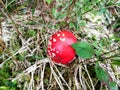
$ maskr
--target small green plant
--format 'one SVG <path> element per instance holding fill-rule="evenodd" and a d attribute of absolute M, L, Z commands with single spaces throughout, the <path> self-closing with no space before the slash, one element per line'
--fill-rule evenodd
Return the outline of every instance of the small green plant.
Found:
<path fill-rule="evenodd" d="M 94 54 L 94 50 L 91 44 L 87 42 L 81 41 L 82 42 L 78 42 L 74 44 L 72 44 L 72 46 L 75 50 L 78 56 L 80 56 L 82 58 L 86 59 L 91 58 Z"/>
<path fill-rule="evenodd" d="M 108 86 L 110 90 L 118 90 L 118 88 L 117 84 L 113 81 L 110 80 L 110 77 L 108 73 L 102 68 L 98 65 L 98 62 L 95 67 L 95 71 L 98 78 L 101 82 L 102 83 L 103 83 Z"/>

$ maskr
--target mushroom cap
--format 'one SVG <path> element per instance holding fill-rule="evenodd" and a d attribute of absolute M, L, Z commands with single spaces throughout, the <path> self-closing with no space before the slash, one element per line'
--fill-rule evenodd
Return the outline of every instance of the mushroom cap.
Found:
<path fill-rule="evenodd" d="M 57 63 L 63 64 L 66 65 L 64 64 L 69 64 L 74 58 L 76 54 L 74 49 L 72 48 L 71 44 L 75 43 L 76 41 L 77 43 L 77 40 L 73 33 L 67 30 L 62 30 L 60 31 L 59 31 L 52 35 L 49 41 L 48 40 L 48 45 L 47 52 L 50 57 L 53 61 Z"/>

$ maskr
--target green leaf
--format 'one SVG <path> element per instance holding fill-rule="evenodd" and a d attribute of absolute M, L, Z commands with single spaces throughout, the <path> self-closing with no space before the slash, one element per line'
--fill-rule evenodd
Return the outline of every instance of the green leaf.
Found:
<path fill-rule="evenodd" d="M 110 82 L 109 85 L 110 90 L 118 90 L 118 87 L 116 83 L 114 82 Z"/>
<path fill-rule="evenodd" d="M 0 90 L 9 90 L 11 88 L 4 86 L 0 86 Z"/>
<path fill-rule="evenodd" d="M 55 19 L 57 16 L 57 12 L 56 8 L 53 8 L 52 10 L 52 14 L 54 17 Z"/>
<path fill-rule="evenodd" d="M 120 23 L 118 22 L 114 25 L 113 26 L 114 29 L 120 26 Z"/>
<path fill-rule="evenodd" d="M 113 59 L 112 64 L 120 66 L 120 60 L 114 60 Z"/>
<path fill-rule="evenodd" d="M 75 28 L 75 27 L 74 23 L 70 22 L 69 25 L 70 28 Z"/>
<path fill-rule="evenodd" d="M 75 50 L 78 56 L 80 56 L 82 58 L 86 59 L 91 58 L 94 54 L 94 50 L 91 44 L 87 42 L 81 41 L 79 42 L 78 42 L 74 44 L 72 44 L 72 46 Z"/>
<path fill-rule="evenodd" d="M 105 82 L 108 83 L 109 81 L 109 76 L 107 72 L 97 64 L 96 63 L 95 70 L 96 74 L 98 78 L 101 82 Z"/>
<path fill-rule="evenodd" d="M 81 21 L 79 24 L 81 25 L 79 26 L 85 26 L 86 24 L 86 22 L 85 21 Z"/>
<path fill-rule="evenodd" d="M 57 19 L 61 19 L 65 17 L 66 17 L 66 13 L 58 13 L 57 15 Z"/>
<path fill-rule="evenodd" d="M 117 2 L 116 5 L 120 6 L 120 2 Z"/>
<path fill-rule="evenodd" d="M 6 6 L 6 8 L 13 4 L 15 1 L 16 0 L 11 0 Z"/>
<path fill-rule="evenodd" d="M 107 11 L 107 9 L 103 7 L 100 9 L 100 13 L 106 13 Z"/>
<path fill-rule="evenodd" d="M 49 5 L 52 1 L 53 0 L 46 0 L 46 1 Z"/>
<path fill-rule="evenodd" d="M 35 7 L 33 7 L 32 10 L 32 15 L 34 15 L 35 11 Z"/>

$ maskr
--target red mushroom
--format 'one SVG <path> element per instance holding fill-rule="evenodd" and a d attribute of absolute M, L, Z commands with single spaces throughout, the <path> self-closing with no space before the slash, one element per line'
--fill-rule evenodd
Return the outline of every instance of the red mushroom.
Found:
<path fill-rule="evenodd" d="M 60 31 L 59 31 L 52 35 L 49 41 L 48 40 L 48 45 L 47 52 L 50 57 L 54 62 L 66 65 L 67 64 L 69 64 L 74 58 L 76 54 L 74 49 L 72 48 L 71 44 L 75 43 L 76 41 L 77 43 L 77 40 L 75 36 L 74 37 L 73 33 L 67 30 L 62 30 Z"/>

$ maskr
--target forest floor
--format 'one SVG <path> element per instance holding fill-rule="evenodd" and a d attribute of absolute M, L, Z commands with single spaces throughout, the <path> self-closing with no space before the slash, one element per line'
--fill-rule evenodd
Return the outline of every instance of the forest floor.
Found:
<path fill-rule="evenodd" d="M 107 3 L 106 0 L 92 0 L 94 1 L 86 0 L 40 0 L 42 1 L 36 0 L 26 1 L 20 2 L 22 1 L 16 2 L 15 0 L 4 3 L 0 0 L 1 5 L 0 10 L 0 31 L 1 35 L 0 40 L 0 90 L 110 90 L 117 90 L 120 86 L 120 67 L 119 69 L 120 63 L 120 1 L 114 0 L 109 0 Z M 70 30 L 76 36 L 78 41 L 86 41 L 90 43 L 94 48 L 95 54 L 92 58 L 88 59 L 84 59 L 78 56 L 76 56 L 75 60 L 67 66 L 63 65 L 56 64 L 50 60 L 46 52 L 49 38 L 54 33 L 59 30 Z"/>

